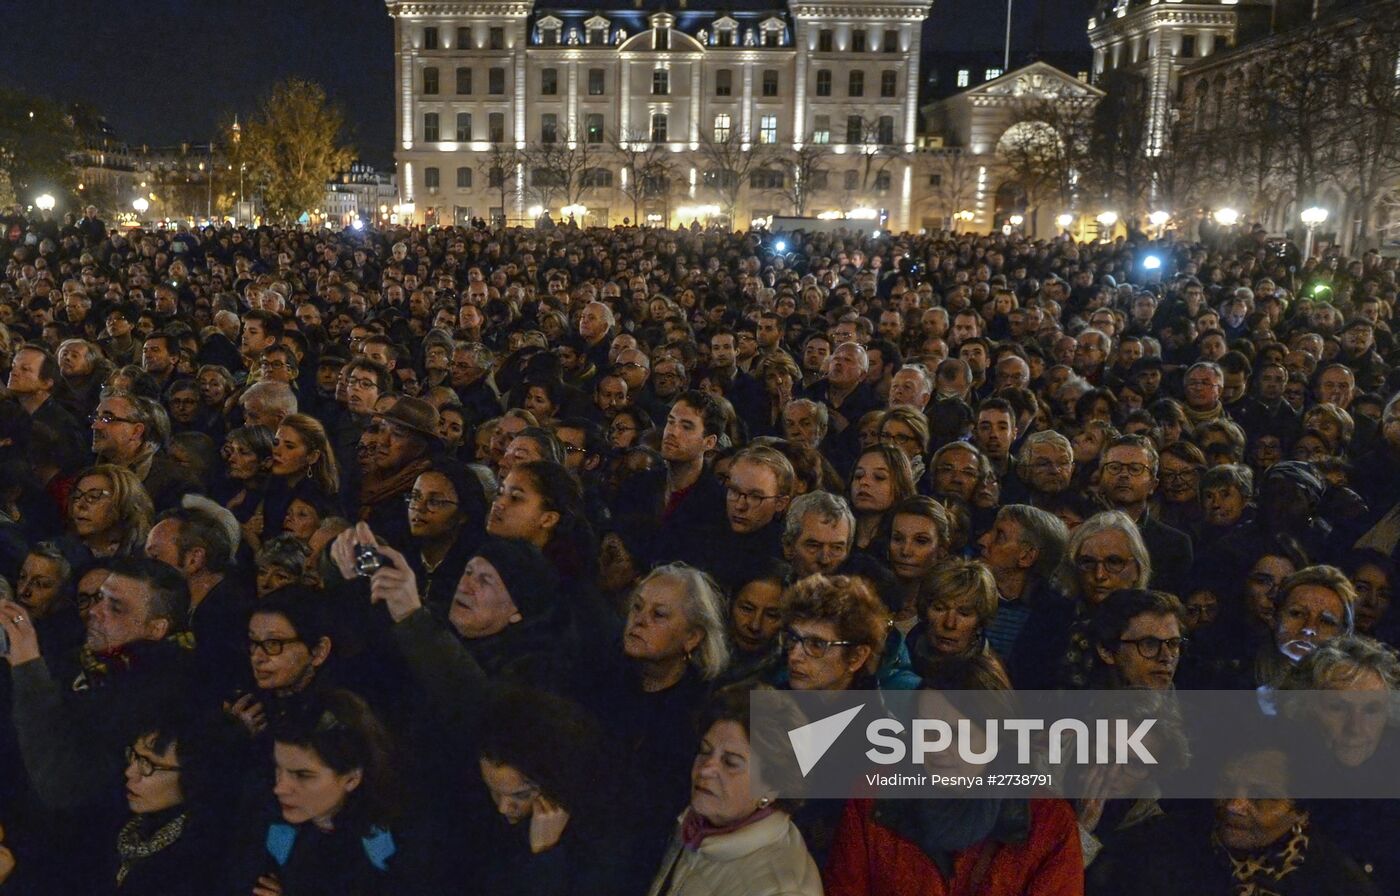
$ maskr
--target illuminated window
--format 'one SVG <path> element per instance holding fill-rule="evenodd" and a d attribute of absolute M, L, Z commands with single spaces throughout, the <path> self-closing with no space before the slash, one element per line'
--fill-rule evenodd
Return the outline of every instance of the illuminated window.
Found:
<path fill-rule="evenodd" d="M 961 87 L 965 87 L 969 86 L 970 78 L 970 74 L 969 70 L 964 69 L 958 70 L 956 78 L 956 86 Z"/>

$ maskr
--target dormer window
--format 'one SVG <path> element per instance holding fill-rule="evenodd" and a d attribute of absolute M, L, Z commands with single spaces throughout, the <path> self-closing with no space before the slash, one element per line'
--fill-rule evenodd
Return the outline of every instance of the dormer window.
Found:
<path fill-rule="evenodd" d="M 760 25 L 762 46 L 769 48 L 774 48 L 783 46 L 785 42 L 785 28 L 783 22 L 776 17 L 767 19 Z"/>
<path fill-rule="evenodd" d="M 732 47 L 736 45 L 737 22 L 728 16 L 723 16 L 713 22 L 714 32 L 714 45 L 721 47 Z"/>
<path fill-rule="evenodd" d="M 608 35 L 610 24 L 608 20 L 600 16 L 593 16 L 583 23 L 586 30 L 586 43 L 590 45 L 606 45 L 608 41 Z"/>
<path fill-rule="evenodd" d="M 669 29 L 665 28 L 658 28 L 654 30 L 654 49 L 658 51 L 665 51 L 669 50 Z"/>
<path fill-rule="evenodd" d="M 563 23 L 558 19 L 550 15 L 538 21 L 538 41 L 541 46 L 557 46 L 560 42 L 560 37 Z"/>

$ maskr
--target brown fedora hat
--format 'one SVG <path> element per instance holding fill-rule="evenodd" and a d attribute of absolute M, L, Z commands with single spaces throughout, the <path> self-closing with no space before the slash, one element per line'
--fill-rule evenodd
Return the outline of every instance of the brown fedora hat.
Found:
<path fill-rule="evenodd" d="M 413 397 L 401 397 L 387 412 L 375 413 L 373 417 L 422 435 L 434 441 L 439 440 L 438 426 L 440 418 L 437 409 L 427 401 Z"/>

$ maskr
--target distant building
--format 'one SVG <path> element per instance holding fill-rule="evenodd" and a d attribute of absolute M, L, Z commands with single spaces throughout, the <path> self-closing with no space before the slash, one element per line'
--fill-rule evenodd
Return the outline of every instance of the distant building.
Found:
<path fill-rule="evenodd" d="M 322 210 L 327 224 L 336 228 L 348 227 L 356 218 L 371 223 L 387 222 L 397 201 L 396 177 L 392 173 L 382 172 L 363 162 L 355 162 L 342 177 L 327 184 Z"/>
<path fill-rule="evenodd" d="M 623 166 L 611 150 L 619 144 L 666 147 L 673 165 L 667 188 L 647 197 L 639 213 L 645 220 L 681 224 L 714 213 L 724 177 L 702 158 L 701 143 L 734 139 L 746 147 L 771 144 L 787 155 L 811 144 L 830 146 L 830 156 L 810 185 L 808 213 L 866 207 L 886 217 L 891 228 L 902 229 L 912 224 L 921 29 L 932 0 L 793 0 L 789 6 L 770 0 L 738 0 L 709 8 L 647 0 L 616 8 L 588 9 L 556 3 L 386 0 L 395 23 L 396 141 L 400 201 L 414 204 L 413 220 L 457 224 L 471 217 L 520 221 L 535 204 L 558 218 L 562 201 L 540 202 L 551 191 L 551 172 L 518 165 L 503 202 L 497 172 L 490 165 L 493 149 L 522 150 L 544 146 L 594 149 L 574 204 L 587 207 L 587 223 L 619 223 L 634 213 Z M 792 172 L 776 164 L 751 173 L 741 190 L 735 223 L 746 228 L 752 218 L 791 211 Z"/>

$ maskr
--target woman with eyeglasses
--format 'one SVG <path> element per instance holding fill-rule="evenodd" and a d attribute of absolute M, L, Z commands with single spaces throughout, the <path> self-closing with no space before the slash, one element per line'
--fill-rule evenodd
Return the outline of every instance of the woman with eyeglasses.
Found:
<path fill-rule="evenodd" d="M 910 464 L 914 483 L 922 482 L 926 469 L 926 455 L 929 438 L 929 424 L 923 413 L 911 407 L 897 406 L 885 412 L 880 425 L 879 436 L 881 442 L 895 446 L 904 453 Z"/>
<path fill-rule="evenodd" d="M 861 451 L 854 466 L 850 482 L 850 502 L 856 518 L 855 548 L 863 550 L 871 549 L 879 534 L 889 512 L 895 505 L 915 494 L 915 487 L 908 460 L 902 451 L 892 446 L 878 443 Z"/>
<path fill-rule="evenodd" d="M 610 446 L 617 452 L 637 445 L 654 429 L 654 425 L 645 412 L 635 408 L 620 408 L 611 420 L 607 432 Z"/>
<path fill-rule="evenodd" d="M 307 503 L 319 507 L 333 506 L 339 490 L 339 469 L 326 431 L 318 420 L 306 414 L 292 414 L 284 418 L 274 433 L 268 480 L 259 509 L 243 524 L 244 538 L 254 550 L 265 540 L 283 532 L 289 508 L 297 498 L 305 496 Z"/>
<path fill-rule="evenodd" d="M 60 538 L 61 549 L 71 562 L 79 564 L 97 557 L 132 556 L 142 553 L 154 513 L 150 498 L 137 475 L 122 467 L 103 464 L 88 468 L 78 475 L 68 501 L 68 520 L 65 535 Z"/>
<path fill-rule="evenodd" d="M 1159 462 L 1159 484 L 1156 492 L 1157 504 L 1156 513 L 1161 521 L 1183 532 L 1194 532 L 1201 522 L 1202 514 L 1200 495 L 1200 480 L 1207 468 L 1204 454 L 1193 443 L 1178 441 L 1167 445 L 1161 450 Z"/>
<path fill-rule="evenodd" d="M 425 606 L 440 619 L 446 619 L 457 583 L 470 557 L 485 537 L 485 520 L 488 506 L 481 480 L 463 465 L 444 459 L 435 459 L 428 470 L 420 474 L 404 499 L 411 541 L 405 555 L 419 582 Z"/>
<path fill-rule="evenodd" d="M 886 646 L 890 628 L 890 613 L 864 578 L 816 574 L 801 580 L 789 587 L 782 600 L 782 626 L 778 637 L 779 649 L 787 661 L 778 681 L 794 690 L 843 690 L 879 687 L 875 675 Z"/>
<path fill-rule="evenodd" d="M 224 880 L 234 892 L 265 896 L 294 896 L 305 893 L 332 893 L 350 896 L 382 896 L 413 892 L 421 885 L 395 834 L 400 794 L 389 732 L 364 701 L 351 691 L 333 690 L 316 696 L 271 729 L 275 807 L 255 823 Z"/>
<path fill-rule="evenodd" d="M 216 890 L 222 883 L 224 851 L 232 825 L 227 808 L 237 804 L 236 786 L 247 766 L 247 745 L 239 742 L 237 726 L 227 719 L 201 714 L 182 704 L 154 707 L 160 720 L 145 726 L 127 747 L 123 784 L 127 813 L 113 832 L 112 845 L 103 857 L 102 882 L 89 892 L 142 896 L 198 896 Z"/>
<path fill-rule="evenodd" d="M 238 693 L 224 705 L 224 711 L 238 720 L 253 737 L 261 736 L 271 724 L 276 724 L 300 707 L 312 696 L 328 689 L 327 665 L 332 657 L 334 644 L 323 598 L 318 594 L 298 589 L 288 589 L 263 597 L 250 615 L 247 625 L 247 643 L 252 686 Z"/>
<path fill-rule="evenodd" d="M 1095 658 L 1090 622 L 1097 609 L 1115 590 L 1146 587 L 1151 575 L 1150 557 L 1137 527 L 1127 515 L 1119 511 L 1108 511 L 1094 515 L 1073 529 L 1057 576 L 1062 590 L 1074 605 L 1073 620 L 1070 624 L 1064 651 L 1052 675 L 1060 687 L 1079 689 L 1088 687 L 1093 673 Z"/>

